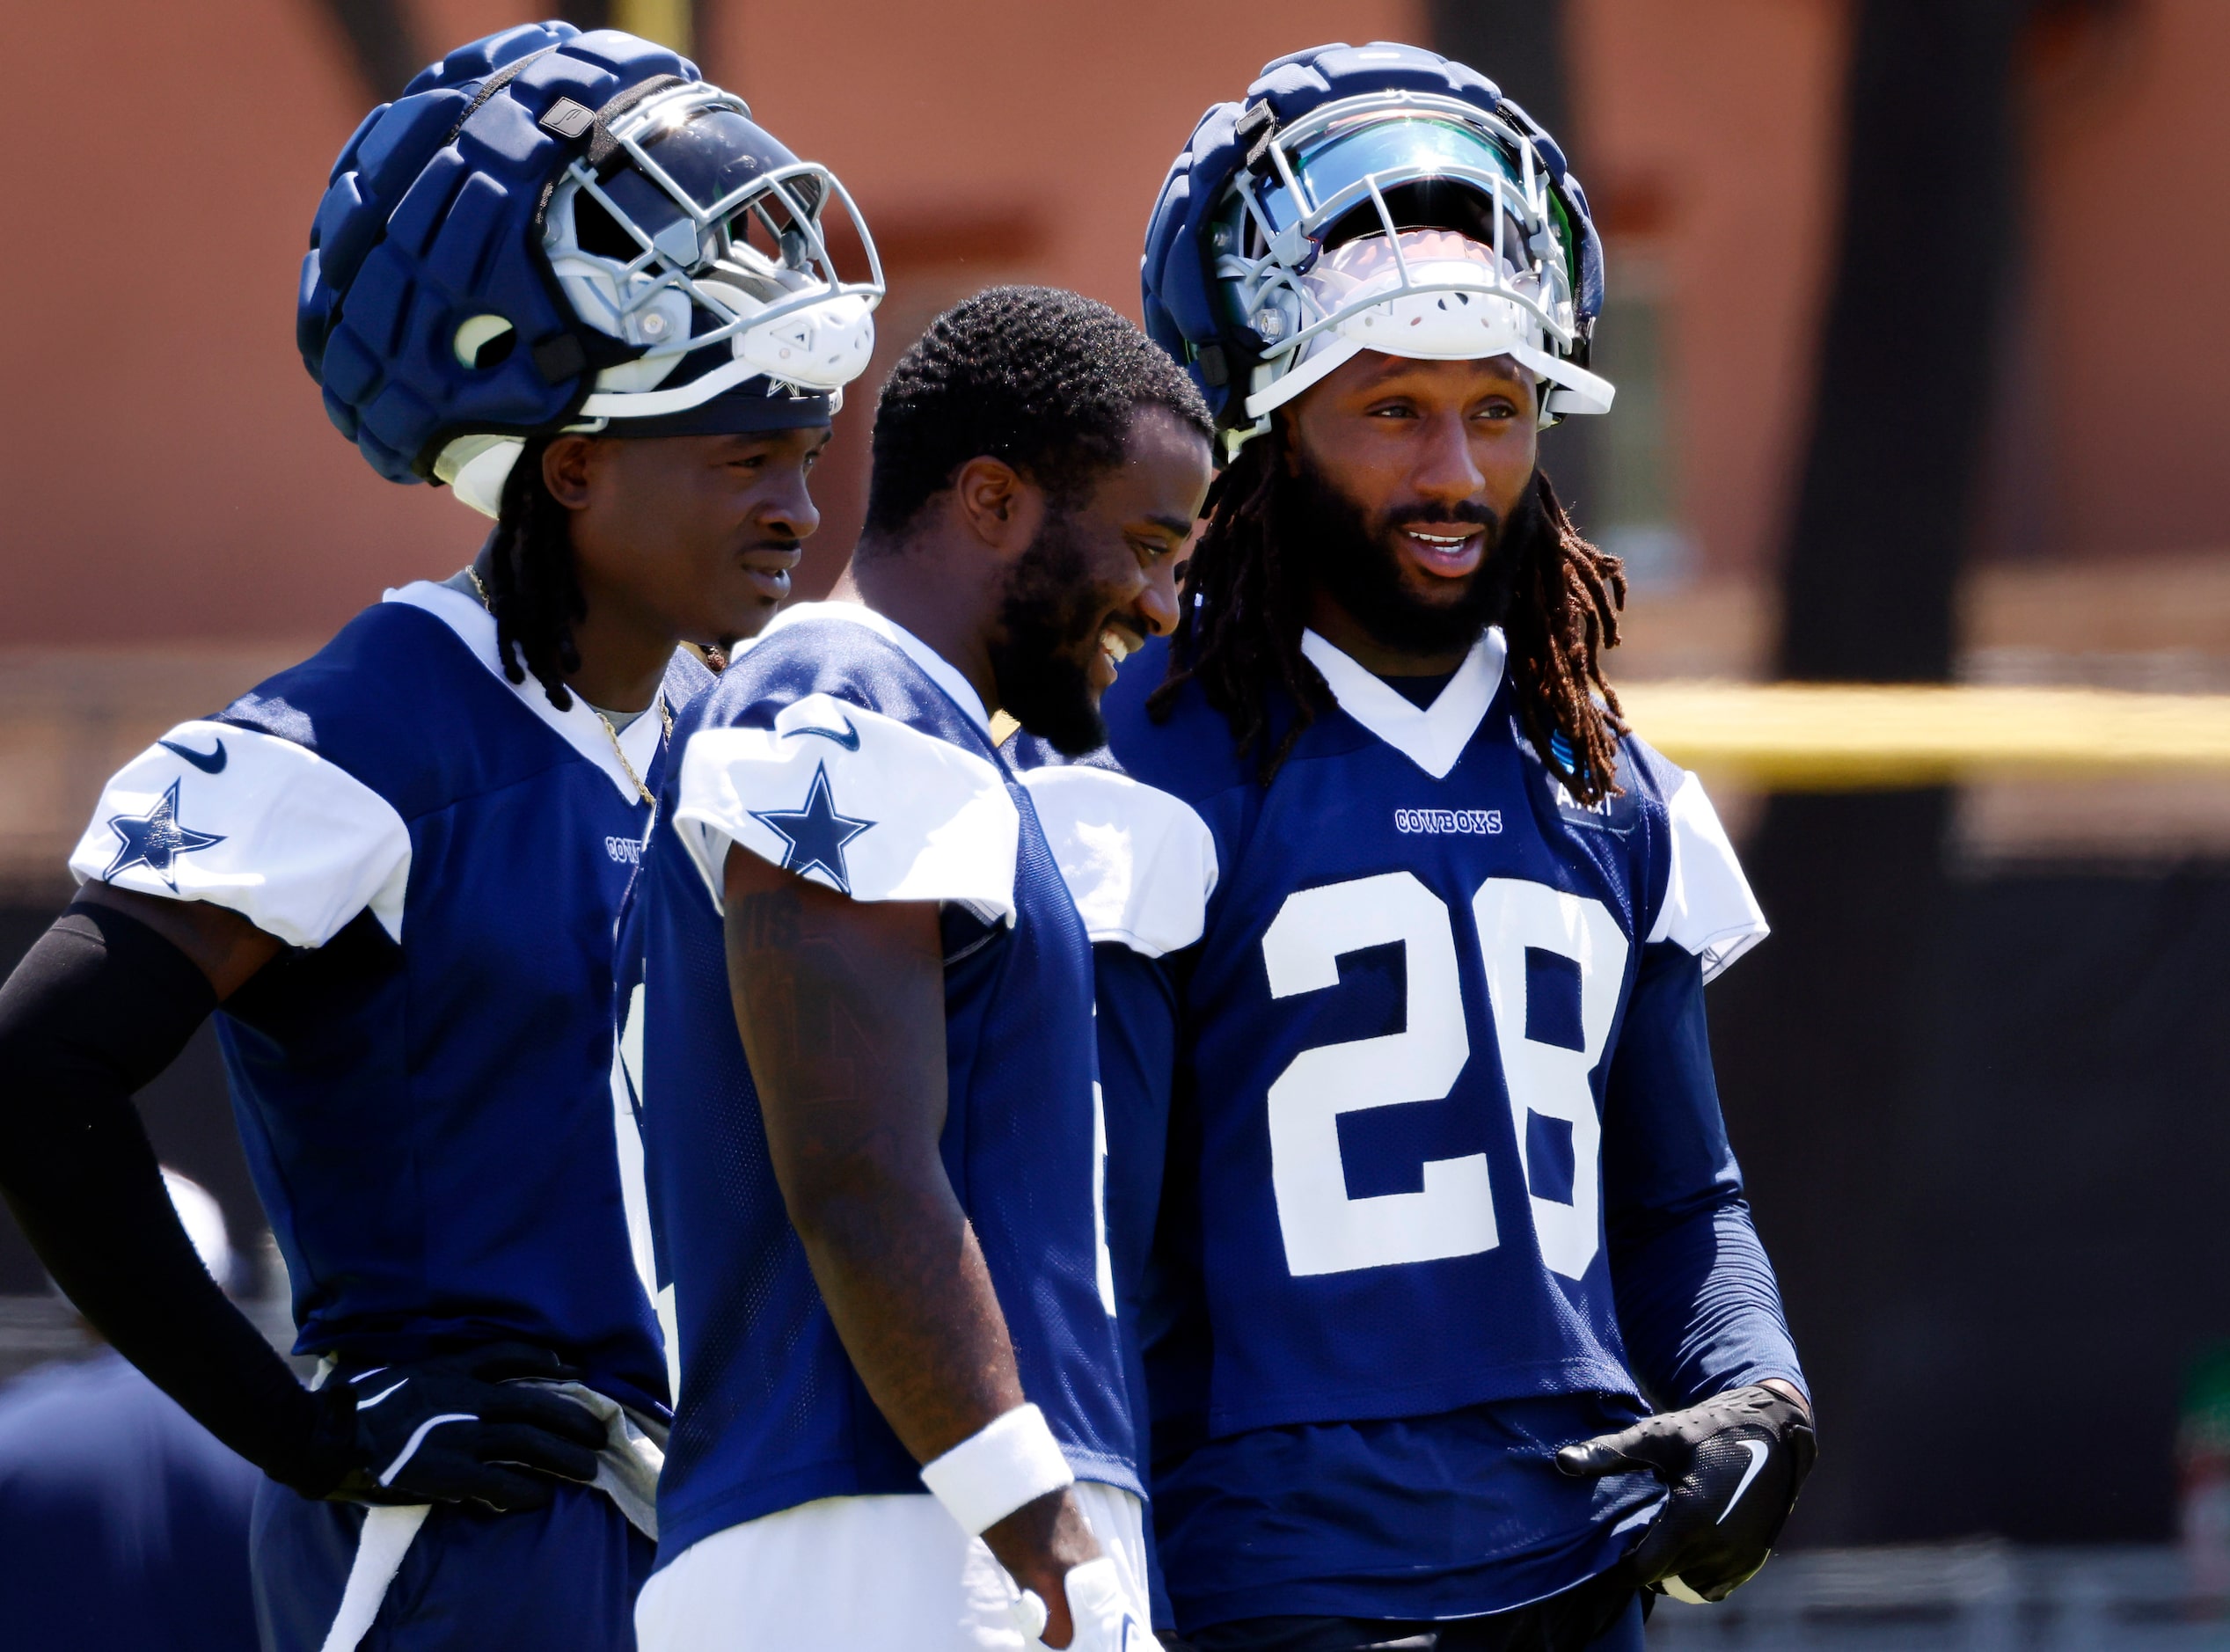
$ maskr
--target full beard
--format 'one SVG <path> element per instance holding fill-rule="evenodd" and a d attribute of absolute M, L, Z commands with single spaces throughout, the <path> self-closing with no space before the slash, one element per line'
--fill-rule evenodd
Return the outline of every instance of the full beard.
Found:
<path fill-rule="evenodd" d="M 1096 646 L 1103 603 L 1089 576 L 1087 558 L 1071 521 L 1065 515 L 1050 515 L 1009 574 L 1001 602 L 998 631 L 990 647 L 991 667 L 1004 709 L 1026 730 L 1042 738 L 1064 757 L 1080 757 L 1106 744 L 1108 733 L 1090 679 L 1091 652 Z"/>
<path fill-rule="evenodd" d="M 1445 654 L 1470 647 L 1488 627 L 1500 623 L 1507 612 L 1527 544 L 1540 518 L 1536 490 L 1529 484 L 1507 520 L 1478 503 L 1452 508 L 1406 507 L 1374 521 L 1359 504 L 1306 467 L 1285 479 L 1273 509 L 1273 544 L 1376 642 L 1389 650 Z M 1451 598 L 1429 600 L 1407 581 L 1395 537 L 1407 523 L 1444 527 L 1453 522 L 1480 526 L 1484 541 L 1481 565 Z"/>

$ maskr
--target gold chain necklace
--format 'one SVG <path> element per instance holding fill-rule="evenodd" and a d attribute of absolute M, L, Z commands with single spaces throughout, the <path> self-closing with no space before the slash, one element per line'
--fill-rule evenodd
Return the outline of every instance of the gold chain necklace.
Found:
<path fill-rule="evenodd" d="M 599 709 L 589 706 L 606 733 L 619 764 L 646 805 L 655 807 L 655 799 L 632 766 L 620 743 L 618 733 L 608 717 Z M 663 741 L 670 742 L 673 730 L 673 720 L 662 690 L 654 703 L 661 720 Z"/>
<path fill-rule="evenodd" d="M 590 710 L 606 734 L 619 765 L 645 805 L 655 807 L 655 798 L 632 767 L 620 742 L 618 732 L 603 711 L 588 704 L 585 699 L 581 702 Z M 663 742 L 670 742 L 675 723 L 662 688 L 653 704 L 661 721 Z M 484 607 L 492 613 L 492 603 L 476 568 L 468 566 L 465 572 Z"/>

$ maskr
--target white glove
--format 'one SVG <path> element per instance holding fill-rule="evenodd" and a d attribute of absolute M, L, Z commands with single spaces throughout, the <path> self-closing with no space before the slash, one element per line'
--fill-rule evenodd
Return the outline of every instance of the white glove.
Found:
<path fill-rule="evenodd" d="M 1063 1579 L 1074 1632 L 1067 1652 L 1163 1652 L 1150 1628 L 1146 1611 L 1127 1596 L 1112 1559 L 1103 1555 L 1071 1568 Z M 1027 1641 L 1040 1643 L 1049 1618 L 1046 1607 L 1036 1593 L 1025 1589 L 1011 1611 Z"/>

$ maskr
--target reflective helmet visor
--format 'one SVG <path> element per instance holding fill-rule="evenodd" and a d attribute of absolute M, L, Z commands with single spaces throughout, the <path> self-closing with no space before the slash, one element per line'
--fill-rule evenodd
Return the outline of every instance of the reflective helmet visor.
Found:
<path fill-rule="evenodd" d="M 1523 198 L 1523 182 L 1517 162 L 1484 131 L 1453 120 L 1412 113 L 1388 114 L 1362 113 L 1338 121 L 1297 146 L 1290 161 L 1309 199 L 1299 202 L 1280 178 L 1268 180 L 1259 197 L 1274 231 L 1283 230 L 1334 205 L 1343 194 L 1355 193 L 1347 208 L 1368 205 L 1368 190 L 1359 187 L 1370 178 L 1410 179 L 1444 177 L 1492 197 L 1492 178 L 1503 180 L 1513 195 Z M 1317 238 L 1328 246 L 1348 236 L 1325 233 L 1320 224 Z M 1337 223 L 1343 228 L 1348 216 L 1343 211 Z"/>
<path fill-rule="evenodd" d="M 1259 260 L 1279 234 L 1305 235 L 1325 252 L 1359 238 L 1415 229 L 1449 230 L 1494 252 L 1509 276 L 1520 278 L 1546 259 L 1568 281 L 1568 234 L 1554 209 L 1545 222 L 1529 208 L 1522 164 L 1509 145 L 1462 120 L 1410 110 L 1371 110 L 1342 117 L 1301 138 L 1287 152 L 1296 189 L 1270 162 L 1257 169 L 1252 191 L 1240 189 L 1215 234 L 1216 249 Z M 1226 288 L 1224 302 L 1229 319 L 1254 325 L 1247 294 Z M 1554 199 L 1536 178 L 1534 197 Z M 1244 196 L 1251 193 L 1256 211 L 1250 211 Z"/>
<path fill-rule="evenodd" d="M 657 125 L 638 140 L 656 177 L 622 149 L 599 182 L 611 199 L 645 235 L 663 246 L 665 232 L 679 223 L 695 221 L 683 203 L 720 222 L 720 232 L 701 238 L 699 259 L 715 259 L 737 244 L 753 246 L 773 265 L 800 261 L 801 249 L 783 246 L 782 237 L 798 228 L 798 218 L 816 219 L 825 194 L 824 181 L 809 172 L 784 179 L 778 190 L 761 189 L 762 180 L 780 169 L 798 166 L 795 156 L 763 129 L 731 109 L 698 108 L 679 121 Z M 614 225 L 607 233 L 593 211 L 584 215 L 581 242 L 585 249 L 631 262 L 641 249 Z"/>
<path fill-rule="evenodd" d="M 699 109 L 678 124 L 655 126 L 639 140 L 651 160 L 702 213 L 716 214 L 741 191 L 749 190 L 766 172 L 798 164 L 795 155 L 743 115 L 727 108 Z"/>

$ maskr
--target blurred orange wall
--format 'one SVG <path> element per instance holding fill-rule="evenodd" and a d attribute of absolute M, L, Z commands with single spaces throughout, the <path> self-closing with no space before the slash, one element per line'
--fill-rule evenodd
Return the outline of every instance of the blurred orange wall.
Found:
<path fill-rule="evenodd" d="M 15 111 L 23 150 L 0 179 L 13 258 L 1 267 L 0 645 L 315 640 L 390 583 L 457 567 L 483 524 L 438 491 L 382 484 L 327 426 L 289 336 L 294 274 L 327 165 L 367 104 L 325 7 L 311 0 L 226 0 L 198 8 L 120 0 L 107 6 L 17 7 L 8 40 L 26 74 Z M 888 258 L 893 285 L 875 375 L 934 309 L 995 278 L 1069 284 L 1132 311 L 1142 219 L 1168 160 L 1207 102 L 1235 94 L 1267 56 L 1330 39 L 1426 38 L 1422 0 L 1294 0 L 1273 9 L 1140 0 L 1119 7 L 1008 0 L 828 0 L 805 14 L 767 0 L 702 0 L 698 55 L 798 150 L 831 163 L 856 192 Z M 2215 115 L 2230 16 L 2221 0 L 2130 0 L 2121 25 L 2042 49 L 2034 75 L 2035 272 L 2014 391 L 1933 384 L 1916 362 L 1913 393 L 2006 401 L 2007 540 L 2018 553 L 2068 560 L 2173 552 L 2216 545 L 2230 508 L 2230 471 L 2212 453 L 2230 416 L 2230 311 L 2210 301 L 2230 245 L 2230 131 Z M 1612 279 L 1658 282 L 1669 322 L 1668 381 L 1683 508 L 1710 574 L 1757 576 L 1771 566 L 1801 440 L 1836 171 L 1848 0 L 1570 0 L 1577 128 L 1570 146 L 1612 236 Z M 832 572 L 856 522 L 869 395 L 844 415 L 808 588 Z M 498 0 L 409 0 L 421 38 L 449 46 L 515 18 Z M 1927 180 L 1919 179 L 1910 223 L 1882 227 L 1883 256 L 1911 263 L 1916 303 L 1927 302 Z"/>
<path fill-rule="evenodd" d="M 1912 395 L 1957 397 L 1995 421 L 1996 474 L 1981 526 L 1985 551 L 2018 562 L 2102 563 L 2216 551 L 2230 539 L 2230 469 L 2218 457 L 2230 433 L 2230 308 L 2212 300 L 2230 257 L 2230 128 L 2219 118 L 2230 50 L 2230 7 L 2219 0 L 2124 0 L 2041 28 L 2021 65 L 2029 177 L 2027 275 L 2006 327 L 2007 376 L 1997 385 L 1942 384 L 1912 363 Z M 1794 465 L 1802 457 L 1843 145 L 1841 80 L 1853 9 L 1847 0 L 1569 0 L 1579 130 L 1571 148 L 1612 234 L 1611 282 L 1655 274 L 1669 308 L 1671 396 L 1684 511 L 1712 575 L 1769 575 L 1786 529 Z M 1917 177 L 1906 220 L 1869 228 L 1881 258 L 1909 271 L 1914 304 L 1929 303 L 1930 186 Z"/>
<path fill-rule="evenodd" d="M 2028 357 L 2011 438 L 2022 479 L 2034 492 L 2029 548 L 2047 558 L 2085 560 L 2221 549 L 2230 539 L 2230 306 L 2222 300 L 2230 259 L 2230 124 L 2223 118 L 2230 66 L 2230 6 L 2220 0 L 2131 0 L 2121 23 L 2041 42 L 2033 70 L 2031 217 L 2036 264 L 2022 347 Z"/>
<path fill-rule="evenodd" d="M 31 151 L 0 175 L 0 215 L 44 252 L 0 266 L 0 310 L 15 318 L 0 347 L 0 645 L 320 636 L 397 581 L 447 572 L 468 558 L 485 524 L 438 491 L 381 483 L 329 427 L 292 346 L 291 296 L 307 230 L 332 159 L 367 106 L 325 10 L 311 0 L 226 0 L 200 8 L 119 0 L 111 5 L 17 7 L 8 37 L 18 62 L 49 66 L 25 77 L 14 119 Z M 1265 57 L 1327 39 L 1420 35 L 1420 9 L 1407 0 L 1290 0 L 1274 12 L 1146 0 L 1113 8 L 991 0 L 903 4 L 844 0 L 798 11 L 732 0 L 700 7 L 700 43 L 707 72 L 730 79 L 793 147 L 833 164 L 894 250 L 894 278 L 927 268 L 938 303 L 967 291 L 971 271 L 1070 284 L 1133 311 L 1143 218 L 1167 162 L 1210 99 L 1237 93 Z M 422 39 L 447 47 L 515 20 L 518 11 L 481 0 L 419 0 L 410 10 Z M 930 313 L 901 287 L 892 299 L 897 333 Z M 821 555 L 831 558 L 849 514 L 837 501 Z M 856 488 L 856 462 L 829 480 Z M 940 252 L 943 225 L 962 232 Z"/>
<path fill-rule="evenodd" d="M 1684 514 L 1710 574 L 1753 574 L 1773 560 L 1783 527 L 1789 470 L 1799 456 L 1811 386 L 1813 339 L 1835 206 L 1847 6 L 1833 0 L 1571 0 L 1577 132 L 1571 150 L 1610 239 L 1607 281 L 1654 281 L 1667 314 L 1671 436 Z"/>
<path fill-rule="evenodd" d="M 331 161 L 367 106 L 322 10 L 307 0 L 227 0 L 202 6 L 120 0 L 103 5 L 11 6 L 6 36 L 18 74 L 13 123 L 23 142 L 0 179 L 0 209 L 11 253 L 0 272 L 0 643 L 128 642 L 326 632 L 393 581 L 455 567 L 478 536 L 453 501 L 381 483 L 329 426 L 292 344 L 292 294 L 308 229 Z"/>
<path fill-rule="evenodd" d="M 786 141 L 829 162 L 859 197 L 874 232 L 918 245 L 943 215 L 1015 216 L 1035 226 L 1035 276 L 1137 312 L 1137 267 L 1145 217 L 1171 160 L 1210 102 L 1238 96 L 1264 60 L 1327 40 L 1423 37 L 1422 7 L 1407 0 L 1288 0 L 1267 8 L 1173 0 L 1126 0 L 1122 4 L 1044 4 L 1042 0 L 825 0 L 815 8 L 810 46 L 796 37 L 796 9 L 760 0 L 731 0 L 710 19 L 713 53 L 757 111 Z M 815 73 L 797 72 L 807 52 L 819 61 Z"/>

